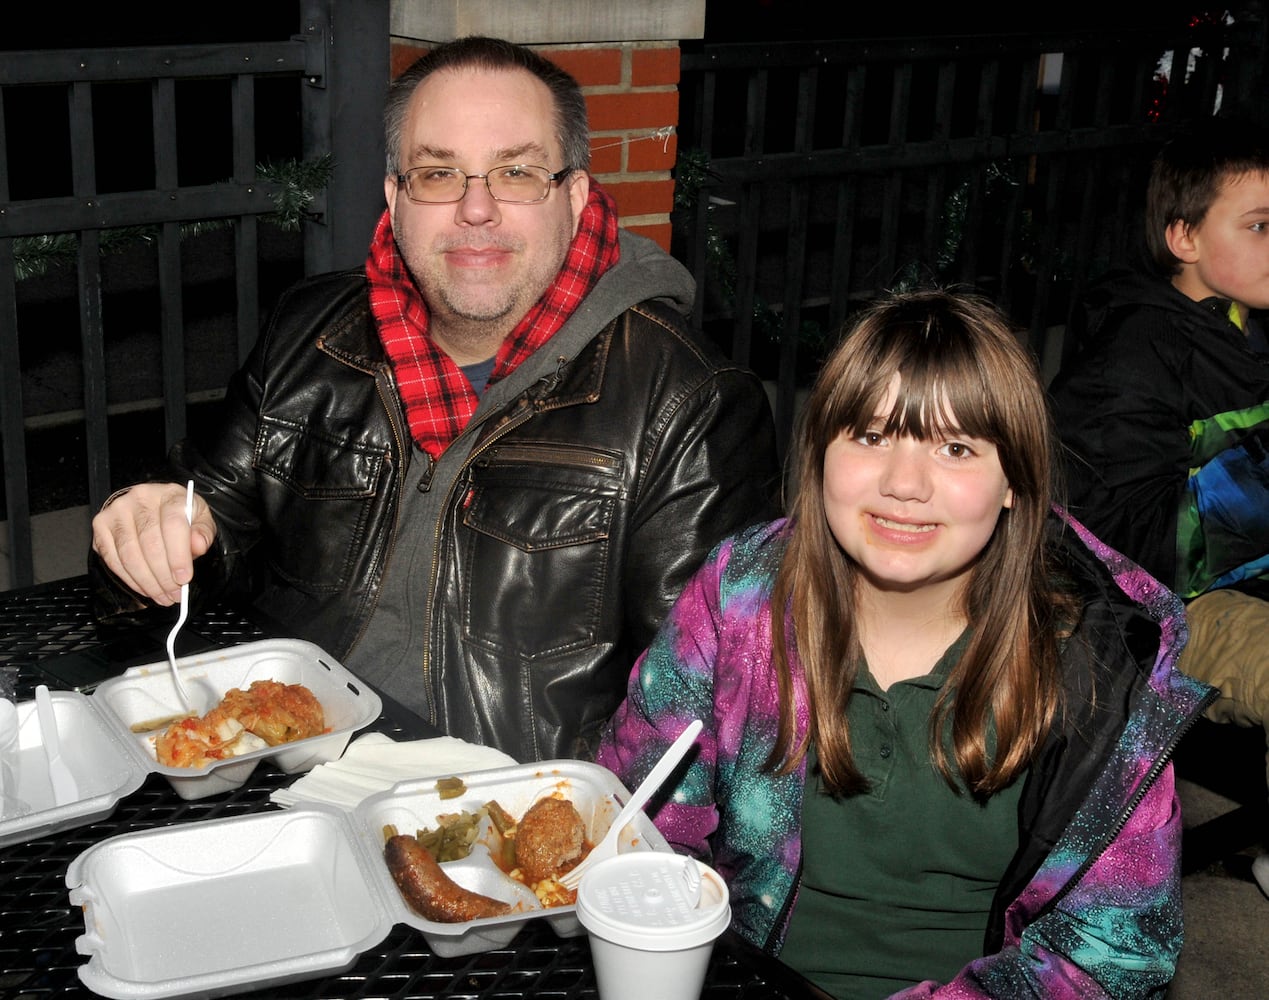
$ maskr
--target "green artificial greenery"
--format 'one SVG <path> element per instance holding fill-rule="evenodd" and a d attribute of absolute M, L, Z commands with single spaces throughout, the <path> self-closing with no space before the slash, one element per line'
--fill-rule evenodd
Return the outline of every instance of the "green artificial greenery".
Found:
<path fill-rule="evenodd" d="M 293 232 L 298 230 L 318 192 L 328 184 L 333 170 L 333 157 L 329 153 L 308 161 L 290 160 L 276 164 L 258 164 L 255 178 L 279 184 L 279 190 L 270 196 L 276 211 L 260 218 L 284 231 Z M 74 233 L 58 233 L 14 238 L 15 275 L 18 281 L 40 276 L 60 267 L 74 265 L 79 252 L 79 236 Z M 101 230 L 99 234 L 100 252 L 103 256 L 123 251 L 140 243 L 153 243 L 159 232 L 158 226 L 128 226 Z M 182 224 L 179 229 L 182 239 L 227 228 L 233 224 L 230 220 L 206 220 Z"/>
<path fill-rule="evenodd" d="M 1002 280 L 1019 279 L 1021 288 L 1043 268 L 1050 280 L 1071 281 L 1078 272 L 1077 248 L 1059 239 L 1056 252 L 1046 259 L 1042 250 L 1045 239 L 1033 205 L 1018 202 L 1026 163 L 1005 159 L 971 166 L 981 187 L 978 207 L 980 233 L 1012 233 L 1008 274 L 1002 274 Z M 889 292 L 901 292 L 929 286 L 948 286 L 962 268 L 975 178 L 964 172 L 943 198 L 928 258 L 906 260 L 884 288 Z M 711 293 L 721 310 L 738 320 L 737 307 L 742 297 L 733 243 L 722 232 L 711 203 L 706 200 L 703 269 Z M 711 184 L 719 180 L 705 151 L 696 149 L 679 151 L 675 172 L 675 210 L 687 218 L 690 229 Z M 781 345 L 784 333 L 782 312 L 754 290 L 750 315 L 755 357 L 746 360 L 761 371 Z M 815 370 L 837 342 L 839 331 L 803 316 L 796 338 L 799 371 Z M 1094 274 L 1108 266 L 1101 250 L 1094 248 Z"/>
<path fill-rule="evenodd" d="M 722 301 L 734 312 L 737 296 L 737 271 L 735 258 L 726 239 L 720 232 L 710 216 L 714 206 L 707 204 L 706 239 L 705 252 L 707 273 L 715 280 Z M 709 170 L 709 154 L 702 150 L 681 150 L 676 160 L 674 208 L 694 215 L 702 194 L 710 179 L 716 176 Z M 769 343 L 778 344 L 781 337 L 781 318 L 760 296 L 755 295 L 752 307 L 752 322 L 755 333 Z M 803 339 L 821 337 L 817 324 L 802 323 Z"/>
<path fill-rule="evenodd" d="M 74 265 L 78 252 L 78 239 L 73 233 L 17 237 L 13 241 L 16 280 L 20 281 L 39 276 L 64 265 Z M 102 232 L 102 253 L 107 252 L 107 243 L 113 241 L 115 235 L 124 230 L 108 230 Z M 131 233 L 126 241 L 130 243 L 139 238 L 149 239 L 148 230 L 138 233 Z"/>
<path fill-rule="evenodd" d="M 280 191 L 272 197 L 277 210 L 274 215 L 266 217 L 285 231 L 297 231 L 318 191 L 326 187 L 333 172 L 334 162 L 331 154 L 325 154 L 312 161 L 290 160 L 278 165 L 266 164 L 256 166 L 258 179 L 278 182 L 281 186 Z"/>

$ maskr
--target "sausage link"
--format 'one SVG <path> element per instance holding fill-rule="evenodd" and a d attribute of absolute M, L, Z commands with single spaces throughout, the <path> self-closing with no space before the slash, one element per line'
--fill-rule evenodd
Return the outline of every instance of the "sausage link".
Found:
<path fill-rule="evenodd" d="M 512 912 L 509 904 L 465 889 L 447 876 L 432 856 L 413 835 L 400 834 L 390 837 L 385 845 L 384 855 L 390 872 L 407 903 L 420 916 L 438 922 L 463 922 L 476 919 L 503 915 Z"/>

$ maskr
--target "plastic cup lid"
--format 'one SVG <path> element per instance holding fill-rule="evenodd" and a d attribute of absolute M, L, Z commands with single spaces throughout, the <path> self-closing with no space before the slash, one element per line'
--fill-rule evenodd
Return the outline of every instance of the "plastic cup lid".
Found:
<path fill-rule="evenodd" d="M 620 945 L 651 951 L 683 950 L 713 941 L 730 923 L 729 892 L 719 873 L 695 860 L 666 852 L 640 852 L 621 854 L 598 863 L 585 874 L 577 892 L 577 919 L 589 932 Z"/>

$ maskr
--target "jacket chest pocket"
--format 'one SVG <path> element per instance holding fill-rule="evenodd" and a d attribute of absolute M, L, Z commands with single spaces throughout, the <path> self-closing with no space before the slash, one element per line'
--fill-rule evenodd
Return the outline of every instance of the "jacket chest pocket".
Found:
<path fill-rule="evenodd" d="M 268 519 L 279 528 L 267 536 L 267 556 L 274 571 L 290 582 L 314 593 L 331 593 L 344 589 L 359 570 L 375 503 L 382 488 L 381 481 L 390 465 L 386 448 L 375 443 L 274 418 L 264 418 L 258 432 L 254 462 Z"/>
<path fill-rule="evenodd" d="M 469 489 L 464 493 L 459 547 L 463 631 L 466 639 L 488 649 L 523 659 L 550 657 L 603 642 L 604 612 L 616 602 L 621 558 L 613 549 L 622 499 L 622 459 L 615 453 L 558 444 L 519 444 L 494 448 L 473 465 Z"/>

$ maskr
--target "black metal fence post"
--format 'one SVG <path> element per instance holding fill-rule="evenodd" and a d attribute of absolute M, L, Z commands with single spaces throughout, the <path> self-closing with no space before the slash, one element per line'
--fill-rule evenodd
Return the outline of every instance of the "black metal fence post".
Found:
<path fill-rule="evenodd" d="M 47 447 L 32 452 L 31 434 L 64 427 L 76 454 L 63 456 L 82 476 L 75 489 L 94 511 L 120 481 L 116 425 L 122 418 L 161 412 L 161 443 L 150 444 L 156 458 L 187 431 L 193 399 L 213 401 L 255 340 L 275 296 L 298 275 L 361 264 L 383 202 L 382 99 L 389 80 L 389 0 L 302 0 L 292 35 L 276 16 L 247 40 L 192 42 L 124 47 L 81 41 L 78 48 L 0 51 L 0 449 L 3 453 L 9 587 L 26 586 L 35 580 L 31 462 L 48 463 Z M 294 207 L 295 177 L 307 170 L 319 178 Z"/>

